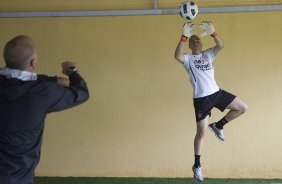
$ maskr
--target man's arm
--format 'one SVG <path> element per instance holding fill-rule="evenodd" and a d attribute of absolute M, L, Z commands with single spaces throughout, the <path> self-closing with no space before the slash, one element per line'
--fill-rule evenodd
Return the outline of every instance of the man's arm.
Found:
<path fill-rule="evenodd" d="M 61 77 L 57 77 L 57 84 L 58 84 L 64 87 L 69 87 L 70 82 L 69 78 Z"/>
<path fill-rule="evenodd" d="M 70 78 L 63 77 L 51 76 L 53 77 L 41 74 L 39 74 L 36 76 L 42 80 L 56 83 L 61 86 L 64 87 L 68 87 L 70 82 L 69 79 Z"/>
<path fill-rule="evenodd" d="M 174 56 L 176 60 L 177 60 L 181 63 L 183 64 L 184 63 L 185 55 L 183 51 L 183 50 L 185 43 L 192 34 L 193 36 L 194 28 L 194 24 L 190 22 L 186 23 L 185 23 L 183 27 L 182 34 L 181 38 L 176 48 Z"/>
<path fill-rule="evenodd" d="M 217 35 L 214 37 L 213 37 L 216 44 L 212 49 L 215 56 L 218 54 L 220 50 L 224 48 L 224 44 L 221 38 Z"/>
<path fill-rule="evenodd" d="M 60 85 L 52 85 L 49 90 L 51 90 L 49 97 L 49 102 L 51 103 L 49 107 L 48 112 L 51 112 L 58 111 L 70 108 L 78 105 L 86 101 L 89 97 L 89 93 L 85 80 L 80 76 L 74 63 L 72 62 L 67 61 L 67 62 L 62 63 L 62 73 L 68 76 L 69 76 L 69 82 L 70 82 L 68 86 Z"/>
<path fill-rule="evenodd" d="M 175 59 L 179 61 L 179 62 L 183 64 L 184 62 L 184 56 L 183 49 L 185 42 L 184 42 L 180 40 L 176 48 L 174 58 L 175 56 Z"/>

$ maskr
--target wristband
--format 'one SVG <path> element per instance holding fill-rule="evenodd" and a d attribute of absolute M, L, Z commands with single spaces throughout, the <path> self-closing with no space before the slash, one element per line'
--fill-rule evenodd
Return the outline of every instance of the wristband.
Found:
<path fill-rule="evenodd" d="M 73 73 L 78 71 L 76 67 L 72 66 L 70 67 L 69 67 L 67 72 L 69 76 L 70 75 Z"/>
<path fill-rule="evenodd" d="M 186 42 L 188 38 L 189 37 L 187 37 L 183 35 L 181 37 L 181 41 Z"/>
<path fill-rule="evenodd" d="M 215 32 L 213 33 L 209 36 L 213 37 L 213 38 L 217 36 L 217 33 Z"/>

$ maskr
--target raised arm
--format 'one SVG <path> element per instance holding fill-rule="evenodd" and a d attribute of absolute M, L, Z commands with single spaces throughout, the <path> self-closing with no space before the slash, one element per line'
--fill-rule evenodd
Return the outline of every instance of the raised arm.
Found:
<path fill-rule="evenodd" d="M 221 38 L 220 38 L 217 34 L 213 37 L 216 44 L 213 48 L 213 52 L 215 56 L 217 55 L 220 50 L 224 48 L 224 44 Z"/>
<path fill-rule="evenodd" d="M 67 85 L 60 84 L 57 80 L 57 84 L 53 83 L 48 84 L 53 86 L 49 86 L 50 93 L 48 102 L 50 103 L 49 106 L 48 112 L 51 112 L 58 111 L 70 108 L 80 104 L 86 101 L 89 97 L 89 92 L 85 81 L 80 75 L 77 70 L 76 66 L 73 62 L 67 61 L 62 63 L 62 73 L 68 76 L 69 76 L 69 84 Z"/>
<path fill-rule="evenodd" d="M 180 40 L 176 48 L 174 57 L 175 57 L 176 60 L 183 64 L 184 62 L 184 56 L 183 49 L 185 42 L 184 42 Z"/>
<path fill-rule="evenodd" d="M 188 39 L 189 37 L 193 35 L 194 28 L 194 24 L 190 22 L 184 24 L 181 38 L 176 48 L 174 58 L 175 56 L 175 59 L 179 61 L 179 62 L 183 64 L 184 62 L 184 54 L 183 50 L 185 43 Z"/>
<path fill-rule="evenodd" d="M 200 28 L 204 29 L 203 30 L 203 32 L 199 35 L 203 37 L 204 36 L 209 35 L 213 37 L 216 44 L 212 49 L 213 49 L 213 52 L 215 56 L 219 53 L 220 50 L 224 48 L 224 44 L 222 40 L 218 35 L 213 26 L 211 22 L 203 21 L 202 23 L 201 21 Z"/>

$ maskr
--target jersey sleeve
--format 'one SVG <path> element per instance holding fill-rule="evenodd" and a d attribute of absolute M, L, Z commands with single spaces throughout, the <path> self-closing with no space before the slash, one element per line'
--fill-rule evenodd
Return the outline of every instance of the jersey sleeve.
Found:
<path fill-rule="evenodd" d="M 214 49 L 211 48 L 207 49 L 205 52 L 204 50 L 205 54 L 209 55 L 208 56 L 212 61 L 212 63 L 215 58 L 215 54 L 214 56 L 213 50 Z"/>
<path fill-rule="evenodd" d="M 190 53 L 189 55 L 188 53 L 184 55 L 184 60 L 183 67 L 187 70 L 189 70 L 189 66 L 188 68 L 189 64 L 188 61 L 189 63 L 189 59 Z"/>

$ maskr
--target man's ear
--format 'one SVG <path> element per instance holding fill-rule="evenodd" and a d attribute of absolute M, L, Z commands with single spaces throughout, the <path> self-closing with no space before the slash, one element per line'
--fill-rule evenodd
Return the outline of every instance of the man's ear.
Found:
<path fill-rule="evenodd" d="M 36 64 L 37 62 L 35 58 L 32 58 L 31 62 L 30 60 L 30 66 L 33 70 L 36 66 Z"/>
<path fill-rule="evenodd" d="M 29 65 L 28 63 L 26 70 L 31 72 L 35 69 L 37 61 L 36 62 L 36 58 L 33 58 L 29 61 Z"/>

